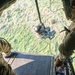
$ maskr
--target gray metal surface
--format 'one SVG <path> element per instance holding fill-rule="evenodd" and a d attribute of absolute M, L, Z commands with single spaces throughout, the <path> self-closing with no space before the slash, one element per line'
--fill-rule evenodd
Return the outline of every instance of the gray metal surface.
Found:
<path fill-rule="evenodd" d="M 17 75 L 55 75 L 54 73 L 55 73 L 55 70 L 54 70 L 54 60 L 53 57 L 50 56 L 45 56 L 45 55 L 25 54 L 25 53 L 20 53 L 18 52 L 18 54 L 15 59 L 14 58 L 12 58 L 9 60 L 9 64 L 11 64 L 11 65 L 14 70 L 17 73 Z M 14 59 L 14 62 L 13 59 Z M 13 63 L 12 63 L 13 60 Z M 8 59 L 7 60 L 8 61 Z M 11 64 L 12 63 L 12 64 Z"/>

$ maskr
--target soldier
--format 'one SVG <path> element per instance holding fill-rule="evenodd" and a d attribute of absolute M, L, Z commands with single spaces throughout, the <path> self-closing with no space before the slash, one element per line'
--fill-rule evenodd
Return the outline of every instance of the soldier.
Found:
<path fill-rule="evenodd" d="M 69 27 L 69 29 L 65 28 L 66 33 L 64 38 L 62 42 L 59 46 L 59 55 L 57 56 L 54 64 L 56 64 L 54 65 L 58 67 L 61 66 L 63 64 L 64 60 L 68 59 L 74 52 L 75 46 L 75 0 L 62 0 L 65 13 L 65 14 L 68 20 L 69 19 L 73 21 Z"/>
<path fill-rule="evenodd" d="M 62 42 L 59 46 L 59 54 L 56 59 L 55 64 L 55 66 L 59 66 L 63 64 L 61 63 L 63 63 L 65 59 L 69 58 L 74 52 L 75 46 L 75 22 L 72 22 L 70 26 L 68 27 L 70 28 L 66 30 L 66 33 L 64 38 Z"/>
<path fill-rule="evenodd" d="M 1 53 L 0 54 L 0 75 L 16 75 L 16 74 L 12 69 L 10 65 L 5 61 Z"/>

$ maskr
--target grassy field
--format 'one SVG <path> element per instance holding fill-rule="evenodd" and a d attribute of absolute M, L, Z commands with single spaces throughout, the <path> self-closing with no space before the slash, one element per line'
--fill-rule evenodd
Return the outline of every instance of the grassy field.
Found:
<path fill-rule="evenodd" d="M 42 20 L 45 24 L 45 25 L 49 26 L 53 29 L 56 30 L 57 33 L 55 38 L 53 40 L 45 39 L 38 39 L 32 31 L 33 31 L 33 26 L 35 26 L 39 24 L 39 22 L 37 12 L 35 5 L 35 4 L 34 0 L 17 0 L 15 4 L 14 4 L 4 11 L 0 19 L 0 32 L 1 32 L 0 36 L 8 40 L 11 44 L 14 50 L 18 51 L 27 52 L 41 54 L 47 54 L 45 55 L 56 54 L 58 51 L 58 43 L 61 43 L 57 40 L 62 38 L 60 37 L 58 37 L 60 29 L 63 26 L 60 22 L 59 17 L 62 15 L 59 13 L 55 13 L 56 10 L 59 9 L 57 3 L 56 3 L 57 1 L 54 2 L 53 1 L 52 6 L 50 11 L 50 4 L 49 0 L 45 1 L 46 0 L 41 1 L 39 0 L 39 2 L 38 0 L 40 9 Z M 51 21 L 53 20 L 56 20 L 56 24 L 52 25 Z M 55 8 L 56 7 L 53 4 L 57 5 L 56 6 L 57 8 Z M 60 1 L 58 4 L 61 3 Z M 54 8 L 53 10 L 53 5 L 54 7 Z"/>
<path fill-rule="evenodd" d="M 34 0 L 17 0 L 16 3 L 15 3 L 3 12 L 2 16 L 0 18 L 0 37 L 2 37 L 6 39 L 11 43 L 13 50 L 18 51 L 29 53 L 33 53 L 47 55 L 57 55 L 58 53 L 58 47 L 59 45 L 62 41 L 64 33 L 59 33 L 62 29 L 63 31 L 63 26 L 68 26 L 70 25 L 70 21 L 67 21 L 66 17 L 65 16 L 64 11 L 62 9 L 62 2 L 58 0 L 53 0 L 51 3 L 50 0 L 38 0 L 41 14 L 42 20 L 45 25 L 46 26 L 50 26 L 52 30 L 55 30 L 56 31 L 56 35 L 55 36 L 52 40 L 46 39 L 38 39 L 33 32 L 33 26 L 35 26 L 39 24 L 39 22 Z M 55 19 L 55 24 L 52 24 L 52 23 Z"/>

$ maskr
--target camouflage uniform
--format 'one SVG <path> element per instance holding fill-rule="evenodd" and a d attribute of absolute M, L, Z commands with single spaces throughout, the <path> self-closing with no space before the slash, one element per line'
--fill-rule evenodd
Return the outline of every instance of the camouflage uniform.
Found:
<path fill-rule="evenodd" d="M 1 53 L 0 54 L 0 75 L 16 75 L 16 74 L 12 69 L 10 65 L 5 61 Z"/>
<path fill-rule="evenodd" d="M 62 42 L 59 46 L 59 54 L 56 59 L 55 62 L 55 66 L 61 66 L 65 59 L 69 58 L 74 52 L 75 46 L 75 0 L 62 0 L 65 14 L 67 19 L 69 20 L 69 18 L 72 22 L 73 21 L 69 27 L 68 31 L 69 30 L 68 32 L 67 30 L 64 38 Z"/>
<path fill-rule="evenodd" d="M 59 55 L 57 59 L 56 57 L 55 66 L 60 66 L 60 63 L 61 65 L 63 61 L 68 58 L 74 53 L 75 45 L 75 22 L 72 22 L 70 26 L 69 27 L 69 33 L 67 30 L 65 36 L 62 42 L 59 46 Z"/>
<path fill-rule="evenodd" d="M 5 39 L 0 37 L 0 53 L 3 53 L 3 51 L 6 55 L 7 56 L 11 55 L 11 50 L 12 48 L 10 43 Z"/>

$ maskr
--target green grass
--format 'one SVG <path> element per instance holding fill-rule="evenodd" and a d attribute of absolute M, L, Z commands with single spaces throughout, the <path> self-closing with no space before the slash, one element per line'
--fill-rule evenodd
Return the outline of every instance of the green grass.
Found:
<path fill-rule="evenodd" d="M 55 54 L 55 51 L 59 51 L 57 49 L 57 45 L 56 43 L 58 42 L 55 42 L 56 45 L 54 45 L 54 41 L 52 44 L 52 41 L 48 40 L 50 39 L 40 39 L 36 38 L 35 33 L 34 35 L 32 31 L 33 29 L 32 27 L 34 24 L 37 25 L 39 24 L 38 18 L 37 11 L 35 7 L 35 3 L 34 0 L 26 0 L 28 1 L 20 0 L 22 1 L 18 0 L 16 3 L 3 12 L 3 13 L 0 19 L 1 21 L 0 26 L 1 24 L 0 28 L 0 32 L 1 32 L 0 36 L 8 40 L 11 44 L 13 49 L 17 51 L 26 52 L 41 54 L 49 55 L 51 54 Z M 49 22 L 51 18 L 50 19 L 48 18 L 52 16 L 47 16 L 50 15 L 50 11 L 49 6 L 50 5 L 48 1 L 39 1 L 39 6 L 41 6 L 40 10 L 42 11 L 43 9 L 43 12 L 41 12 L 42 20 L 45 21 L 45 18 L 48 19 L 48 23 L 49 21 L 48 25 L 50 22 Z M 45 14 L 44 16 L 44 12 L 45 10 Z M 52 47 L 52 49 L 50 48 Z M 51 44 L 51 47 L 50 46 Z"/>
<path fill-rule="evenodd" d="M 48 55 L 52 54 L 55 55 L 53 54 L 58 54 L 58 46 L 61 42 L 63 40 L 61 40 L 64 34 L 63 35 L 59 33 L 63 28 L 63 27 L 65 24 L 68 25 L 68 24 L 63 11 L 61 10 L 60 10 L 56 12 L 53 11 L 57 11 L 55 10 L 62 8 L 61 2 L 56 0 L 54 1 L 52 1 L 51 6 L 50 8 L 50 0 L 44 1 L 46 0 L 40 1 L 41 0 L 37 1 L 39 2 L 39 5 L 40 9 L 39 7 L 41 14 L 42 20 L 45 24 L 46 27 L 46 25 L 51 27 L 52 31 L 54 29 L 56 31 L 56 35 L 54 39 L 53 40 L 45 39 L 40 39 L 36 38 L 35 34 L 33 32 L 33 25 L 35 25 L 35 26 L 39 24 L 38 16 L 37 11 L 36 9 L 34 0 L 26 0 L 28 1 L 22 0 L 17 0 L 15 4 L 14 4 L 4 11 L 0 19 L 0 32 L 1 32 L 0 36 L 3 37 L 8 40 L 11 44 L 14 50 L 19 51 L 34 53 L 40 54 L 44 54 Z M 56 20 L 56 23 L 54 24 L 52 24 L 52 20 Z M 60 4 L 60 8 L 59 6 Z M 56 5 L 56 9 L 55 7 Z M 65 22 L 66 19 L 66 23 Z M 63 16 L 62 15 L 63 13 Z M 62 19 L 63 18 L 63 21 Z"/>

